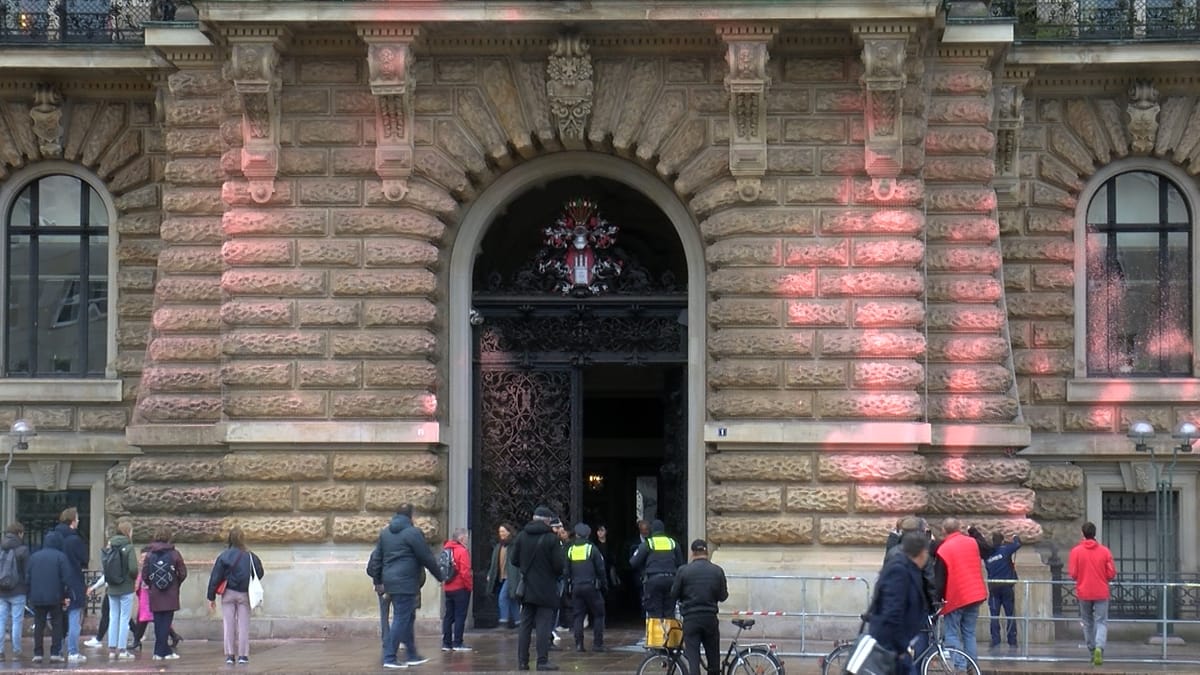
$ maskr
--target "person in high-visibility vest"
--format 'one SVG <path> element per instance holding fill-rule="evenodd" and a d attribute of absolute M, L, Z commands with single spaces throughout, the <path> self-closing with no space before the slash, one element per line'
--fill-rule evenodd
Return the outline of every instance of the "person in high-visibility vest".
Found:
<path fill-rule="evenodd" d="M 643 605 L 647 618 L 666 618 L 674 616 L 674 608 L 670 598 L 670 591 L 676 571 L 685 563 L 684 552 L 675 540 L 665 534 L 665 526 L 661 520 L 654 520 L 651 525 L 651 536 L 640 545 L 632 558 L 631 563 L 635 575 L 640 575 L 643 580 Z"/>
<path fill-rule="evenodd" d="M 593 634 L 592 651 L 597 652 L 607 651 L 604 645 L 605 606 L 603 597 L 607 590 L 605 563 L 598 549 L 587 540 L 592 531 L 588 525 L 579 522 L 574 529 L 576 538 L 574 543 L 567 548 L 567 576 L 571 597 L 575 646 L 577 652 L 584 652 L 584 620 L 587 614 L 591 613 Z"/>

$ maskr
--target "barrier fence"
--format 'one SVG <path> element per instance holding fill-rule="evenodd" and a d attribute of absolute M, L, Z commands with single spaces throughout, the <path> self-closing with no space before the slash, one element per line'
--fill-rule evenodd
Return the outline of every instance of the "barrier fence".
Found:
<path fill-rule="evenodd" d="M 763 617 L 769 619 L 755 627 L 779 644 L 780 656 L 817 657 L 826 655 L 835 642 L 852 640 L 860 623 L 860 613 L 868 608 L 873 584 L 867 578 L 849 576 L 749 575 L 727 575 L 731 596 L 745 598 L 745 606 L 720 612 L 727 617 Z M 1200 640 L 1200 619 L 1171 616 L 1180 596 L 1200 596 L 1200 582 L 1145 582 L 1113 581 L 1111 593 L 1130 592 L 1157 595 L 1159 612 L 1156 618 L 1109 618 L 1109 645 L 1128 645 L 1128 649 L 1106 649 L 1105 662 L 1185 665 L 1200 666 L 1200 647 L 1184 645 L 1174 638 L 1180 631 L 1188 633 L 1192 641 Z M 989 654 L 990 618 L 988 603 L 981 604 L 976 632 L 979 658 L 983 661 L 1077 662 L 1084 658 L 1082 650 L 1073 654 L 1058 636 L 1060 624 L 1080 624 L 1079 613 L 1055 614 L 1051 595 L 1075 590 L 1073 580 L 995 580 L 993 584 L 1012 584 L 1015 588 L 1016 612 L 1012 618 L 1018 625 L 1018 650 Z M 1134 637 L 1113 639 L 1114 630 L 1134 633 Z M 1001 640 L 1009 619 L 1006 614 L 1001 621 Z M 1147 637 L 1159 639 L 1150 647 L 1145 647 Z M 1031 642 L 1030 635 L 1039 635 L 1038 641 Z"/>

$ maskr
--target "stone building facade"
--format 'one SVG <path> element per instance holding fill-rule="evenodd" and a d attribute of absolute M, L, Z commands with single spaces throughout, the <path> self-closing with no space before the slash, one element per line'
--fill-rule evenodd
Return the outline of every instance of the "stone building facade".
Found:
<path fill-rule="evenodd" d="M 1148 418 L 1161 432 L 1200 417 L 1189 321 L 1184 376 L 1099 378 L 1088 369 L 1086 209 L 1102 183 L 1124 171 L 1154 172 L 1179 185 L 1191 224 L 1199 202 L 1200 81 L 1177 70 L 1191 46 L 1097 45 L 1086 55 L 1015 38 L 1013 21 L 970 13 L 983 3 L 941 3 L 513 2 L 502 24 L 495 3 L 282 3 L 265 8 L 198 1 L 198 19 L 150 22 L 140 40 L 93 57 L 68 46 L 46 52 L 4 43 L 0 195 L 7 219 L 19 190 L 40 176 L 63 173 L 95 187 L 110 211 L 109 350 L 102 379 L 11 378 L 0 383 L 3 419 L 29 418 L 41 433 L 16 459 L 3 504 L 20 517 L 19 491 L 89 490 L 92 540 L 101 539 L 104 519 L 130 515 L 139 534 L 168 525 L 198 573 L 237 523 L 269 563 L 267 614 L 280 632 L 366 623 L 375 608 L 361 568 L 376 534 L 398 502 L 411 501 L 431 542 L 469 522 L 474 416 L 470 321 L 474 256 L 489 225 L 529 186 L 569 176 L 600 176 L 653 200 L 674 228 L 687 262 L 687 533 L 712 540 L 725 567 L 736 573 L 867 574 L 878 569 L 880 543 L 900 515 L 956 516 L 1038 546 L 1021 560 L 1035 577 L 1074 541 L 1081 520 L 1104 522 L 1105 493 L 1143 495 L 1154 488 L 1152 467 L 1123 435 L 1131 420 Z M 1195 465 L 1183 462 L 1174 477 L 1181 520 L 1197 516 Z M 1197 573 L 1197 537 L 1182 530 L 1179 570 Z M 203 616 L 199 584 L 187 585 L 184 615 Z M 831 606 L 857 604 L 854 594 L 829 588 Z"/>

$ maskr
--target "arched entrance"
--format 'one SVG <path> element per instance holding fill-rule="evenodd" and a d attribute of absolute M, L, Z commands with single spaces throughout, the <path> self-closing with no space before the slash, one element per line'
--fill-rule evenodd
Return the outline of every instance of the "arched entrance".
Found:
<path fill-rule="evenodd" d="M 621 509 L 599 512 L 606 499 L 590 501 L 585 489 L 597 491 L 596 476 L 621 492 L 638 479 L 637 461 L 621 461 L 620 452 L 631 452 L 658 466 L 659 485 L 667 487 L 679 537 L 703 533 L 704 287 L 702 244 L 688 210 L 660 179 L 622 159 L 583 151 L 550 155 L 513 169 L 489 187 L 466 213 L 452 250 L 450 276 L 449 525 L 472 527 L 481 584 L 493 535 L 493 520 L 510 516 L 523 524 L 533 503 L 550 500 L 572 520 L 624 513 Z M 589 297 L 566 296 L 530 275 L 545 227 L 554 223 L 566 200 L 576 197 L 594 199 L 602 215 L 623 230 L 617 237 L 629 276 L 614 283 L 612 292 Z M 516 472 L 498 479 L 515 494 L 500 494 L 494 462 L 520 457 L 555 467 L 552 480 L 532 483 L 531 474 Z M 648 437 L 637 451 L 628 438 L 600 438 L 622 423 Z M 494 446 L 502 441 L 522 445 L 496 455 Z M 481 503 L 494 507 L 485 516 Z M 659 452 L 646 450 L 657 441 Z"/>

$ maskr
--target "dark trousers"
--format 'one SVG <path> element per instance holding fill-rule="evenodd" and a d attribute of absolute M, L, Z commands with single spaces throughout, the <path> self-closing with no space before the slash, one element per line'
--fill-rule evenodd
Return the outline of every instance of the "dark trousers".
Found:
<path fill-rule="evenodd" d="M 62 656 L 63 641 L 66 633 L 65 615 L 61 604 L 54 605 L 33 605 L 34 619 L 34 648 L 33 655 L 38 656 L 43 656 L 44 637 L 47 621 L 50 625 L 51 645 L 51 656 Z"/>
<path fill-rule="evenodd" d="M 106 597 L 105 601 L 101 603 L 101 613 L 97 631 L 95 636 L 97 641 L 106 642 L 110 613 L 109 604 Z"/>
<path fill-rule="evenodd" d="M 648 618 L 673 618 L 675 614 L 673 604 L 670 597 L 670 591 L 674 581 L 673 575 L 660 574 L 647 577 L 644 581 L 643 590 L 644 588 L 643 606 Z"/>
<path fill-rule="evenodd" d="M 442 638 L 443 647 L 463 647 L 463 636 L 471 593 L 468 589 L 459 589 L 452 591 L 448 591 L 444 593 L 443 631 Z"/>
<path fill-rule="evenodd" d="M 587 614 L 592 614 L 593 647 L 602 647 L 604 643 L 603 635 L 606 615 L 605 610 L 604 598 L 598 589 L 592 584 L 586 584 L 581 587 L 574 588 L 572 592 L 573 633 L 576 646 L 582 646 L 584 641 L 584 620 Z"/>
<path fill-rule="evenodd" d="M 536 665 L 543 665 L 548 663 L 548 658 L 554 621 L 557 608 L 553 606 L 546 607 L 522 603 L 521 608 L 521 619 L 518 637 L 518 669 L 527 669 L 529 664 L 529 657 L 531 634 L 535 628 L 537 633 L 536 644 Z"/>
<path fill-rule="evenodd" d="M 1013 617 L 1015 609 L 1015 586 L 1007 584 L 990 586 L 988 603 L 991 619 L 990 623 L 991 645 L 998 646 L 1001 641 L 1000 637 L 1001 633 L 1000 617 L 1002 610 L 1007 616 L 1007 643 L 1012 646 L 1017 646 L 1017 632 L 1016 621 Z"/>
<path fill-rule="evenodd" d="M 140 648 L 143 639 L 150 622 L 131 622 L 131 630 L 134 640 L 134 646 Z"/>
<path fill-rule="evenodd" d="M 391 595 L 392 605 L 392 621 L 387 639 L 384 648 L 384 663 L 393 663 L 397 662 L 396 654 L 399 646 L 402 642 L 406 648 L 407 660 L 418 660 L 422 658 L 416 649 L 413 623 L 417 594 L 397 594 Z"/>
<path fill-rule="evenodd" d="M 166 657 L 172 653 L 169 641 L 173 619 L 174 611 L 157 611 L 153 612 L 153 617 L 155 633 L 154 655 Z"/>
<path fill-rule="evenodd" d="M 707 675 L 719 675 L 721 663 L 719 637 L 719 623 L 716 614 L 684 616 L 683 625 L 684 652 L 689 668 L 689 673 L 699 674 L 703 672 L 700 668 L 700 646 L 704 646 L 708 666 Z"/>
<path fill-rule="evenodd" d="M 378 593 L 380 615 L 381 641 L 386 645 L 389 633 L 391 605 L 391 601 L 390 596 L 384 593 Z"/>

